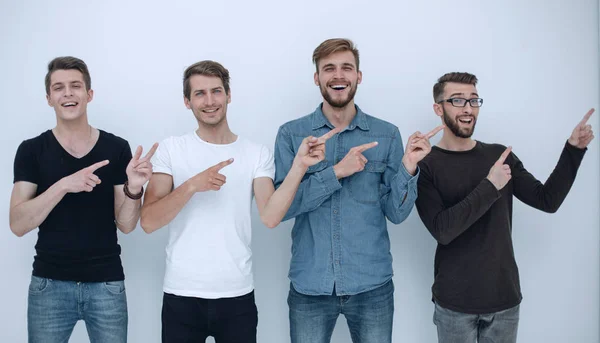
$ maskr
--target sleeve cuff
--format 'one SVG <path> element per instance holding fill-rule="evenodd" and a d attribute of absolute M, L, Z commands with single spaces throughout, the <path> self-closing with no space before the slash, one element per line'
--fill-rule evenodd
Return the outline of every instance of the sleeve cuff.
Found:
<path fill-rule="evenodd" d="M 482 180 L 481 184 L 485 192 L 490 194 L 493 195 L 494 199 L 497 199 L 501 197 L 501 193 L 500 192 L 487 177 Z"/>
<path fill-rule="evenodd" d="M 337 190 L 342 188 L 341 184 L 335 175 L 335 173 L 333 169 L 333 166 L 332 166 L 325 169 L 319 173 L 326 191 L 332 193 L 336 191 Z"/>
<path fill-rule="evenodd" d="M 414 176 L 409 173 L 406 169 L 402 163 L 401 162 L 401 167 L 396 177 L 397 177 L 401 184 L 411 184 L 411 183 L 416 185 L 418 178 L 420 174 L 420 168 L 418 165 Z"/>
<path fill-rule="evenodd" d="M 162 173 L 167 174 L 172 176 L 172 172 L 170 168 L 167 168 L 154 165 L 153 168 L 153 173 Z"/>
<path fill-rule="evenodd" d="M 588 149 L 587 147 L 581 149 L 569 143 L 568 139 L 565 144 L 565 149 L 577 154 L 583 156 Z"/>

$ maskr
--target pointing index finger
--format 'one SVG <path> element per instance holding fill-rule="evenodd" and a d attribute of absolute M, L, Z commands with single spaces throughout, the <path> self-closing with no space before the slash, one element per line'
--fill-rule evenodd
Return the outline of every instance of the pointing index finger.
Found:
<path fill-rule="evenodd" d="M 594 107 L 585 114 L 582 120 L 579 124 L 579 126 L 584 126 L 587 122 L 591 116 L 595 111 Z"/>
<path fill-rule="evenodd" d="M 361 145 L 357 147 L 356 146 L 356 151 L 361 153 L 378 145 L 378 142 L 375 141 L 375 142 L 368 143 Z"/>
<path fill-rule="evenodd" d="M 445 125 L 441 125 L 437 127 L 433 129 L 433 130 L 426 134 L 426 138 L 429 139 L 434 136 L 440 131 L 445 128 Z"/>
<path fill-rule="evenodd" d="M 104 160 L 100 162 L 98 162 L 86 168 L 90 171 L 93 172 L 94 172 L 98 169 L 109 164 L 109 160 Z"/>
<path fill-rule="evenodd" d="M 212 167 L 215 171 L 219 171 L 223 168 L 233 163 L 234 159 L 232 158 L 229 159 L 221 162 Z"/>
<path fill-rule="evenodd" d="M 507 147 L 505 151 L 501 154 L 500 158 L 498 159 L 496 163 L 497 165 L 501 165 L 504 164 L 505 161 L 508 156 L 511 152 L 512 148 L 510 145 L 509 147 Z"/>
<path fill-rule="evenodd" d="M 341 127 L 337 127 L 318 138 L 318 143 L 322 143 L 321 144 L 325 142 L 336 134 L 340 132 L 341 131 Z"/>

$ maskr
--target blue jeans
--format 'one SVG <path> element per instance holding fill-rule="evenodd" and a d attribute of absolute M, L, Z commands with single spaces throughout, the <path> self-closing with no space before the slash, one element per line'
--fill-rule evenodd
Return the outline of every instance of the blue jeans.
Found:
<path fill-rule="evenodd" d="M 311 296 L 298 293 L 291 284 L 288 299 L 291 343 L 329 343 L 339 314 L 344 314 L 347 321 L 353 343 L 391 343 L 393 321 L 394 303 L 394 286 L 392 280 L 373 290 L 350 296 L 327 295 L 323 296 Z"/>
<path fill-rule="evenodd" d="M 515 343 L 517 339 L 517 335 L 519 316 L 519 305 L 506 310 L 488 314 L 469 314 L 457 312 L 441 307 L 436 302 L 434 316 L 434 323 L 437 327 L 439 343 L 473 343 L 477 341 L 479 343 Z"/>
<path fill-rule="evenodd" d="M 123 343 L 127 341 L 127 326 L 128 322 L 127 307 L 124 281 L 98 282 L 88 283 L 84 282 L 62 281 L 32 276 L 29 288 L 28 307 L 28 329 L 29 343 L 67 343 L 78 320 L 84 320 L 91 343 Z"/>

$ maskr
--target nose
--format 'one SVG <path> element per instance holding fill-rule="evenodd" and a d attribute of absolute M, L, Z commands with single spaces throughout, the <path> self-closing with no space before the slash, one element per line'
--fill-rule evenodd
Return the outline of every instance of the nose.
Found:
<path fill-rule="evenodd" d="M 65 85 L 65 94 L 63 94 L 67 97 L 72 95 L 73 94 L 72 89 L 68 84 L 66 87 Z"/>
<path fill-rule="evenodd" d="M 214 103 L 214 94 L 213 96 L 212 92 L 208 92 L 206 98 L 205 96 L 206 101 L 206 105 L 208 106 L 212 106 Z"/>
<path fill-rule="evenodd" d="M 343 77 L 341 68 L 336 68 L 333 74 L 334 79 L 342 79 Z"/>
<path fill-rule="evenodd" d="M 466 114 L 472 114 L 473 109 L 471 105 L 470 106 L 470 102 L 467 101 L 464 107 L 463 108 L 463 113 Z"/>

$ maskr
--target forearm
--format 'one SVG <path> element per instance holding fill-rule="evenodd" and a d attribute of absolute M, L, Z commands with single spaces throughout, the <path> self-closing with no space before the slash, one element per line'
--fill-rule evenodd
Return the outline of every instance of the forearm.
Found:
<path fill-rule="evenodd" d="M 306 171 L 305 167 L 295 164 L 294 164 L 277 190 L 271 196 L 260 214 L 262 222 L 269 228 L 273 228 L 279 224 L 290 207 L 293 201 L 299 186 Z"/>
<path fill-rule="evenodd" d="M 141 199 L 135 200 L 125 196 L 123 201 L 117 213 L 116 222 L 118 228 L 125 234 L 129 233 L 134 230 L 140 217 Z M 141 193 L 142 189 L 141 187 L 136 189 L 128 189 L 133 194 L 137 194 Z"/>
<path fill-rule="evenodd" d="M 195 192 L 189 180 L 188 180 L 164 197 L 152 203 L 144 203 L 141 210 L 141 225 L 144 231 L 148 233 L 151 233 L 163 227 L 173 220 L 195 193 Z"/>
<path fill-rule="evenodd" d="M 312 211 L 319 207 L 325 201 L 330 198 L 333 193 L 342 187 L 336 177 L 332 167 L 329 167 L 321 171 L 313 174 L 301 182 L 290 206 L 283 218 L 284 221 L 295 217 L 303 213 Z"/>
<path fill-rule="evenodd" d="M 389 220 L 394 224 L 398 224 L 404 221 L 410 213 L 417 197 L 417 189 L 418 171 L 414 169 L 415 176 L 411 175 L 409 171 L 405 169 L 401 166 L 398 174 L 393 177 L 390 187 L 390 192 L 382 197 L 384 213 Z"/>
<path fill-rule="evenodd" d="M 448 208 L 443 208 L 441 199 L 434 199 L 431 195 L 435 190 L 430 191 L 424 190 L 420 187 L 420 195 L 416 202 L 422 220 L 432 235 L 439 243 L 444 245 L 448 244 L 463 233 L 485 214 L 491 207 L 501 196 L 499 192 L 491 182 L 486 178 L 464 199 L 456 204 Z"/>
<path fill-rule="evenodd" d="M 16 235 L 20 237 L 38 227 L 39 227 L 58 203 L 63 199 L 67 192 L 61 181 L 58 181 L 44 192 L 36 197 L 30 200 L 24 202 L 11 208 L 9 216 L 10 227 L 12 232 Z"/>
<path fill-rule="evenodd" d="M 537 209 L 551 213 L 556 212 L 567 196 L 575 180 L 578 169 L 584 156 L 586 150 L 577 148 L 566 142 L 555 168 L 544 184 L 540 182 L 524 168 L 521 162 L 517 160 L 513 169 L 513 179 L 515 187 L 515 196 L 527 204 Z"/>

